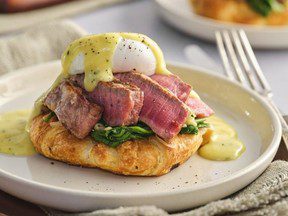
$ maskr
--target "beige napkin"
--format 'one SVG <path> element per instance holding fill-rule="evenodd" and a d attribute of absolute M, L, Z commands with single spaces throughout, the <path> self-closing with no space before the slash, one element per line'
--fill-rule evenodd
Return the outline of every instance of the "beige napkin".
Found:
<path fill-rule="evenodd" d="M 69 43 L 82 36 L 88 33 L 82 29 L 77 25 L 71 22 L 66 20 L 66 21 L 57 22 L 53 22 L 43 25 L 37 26 L 28 30 L 28 31 L 19 35 L 12 37 L 8 37 L 0 40 L 0 75 L 20 68 L 58 59 L 60 59 L 62 53 L 66 48 Z"/>
<path fill-rule="evenodd" d="M 175 216 L 222 215 L 244 215 L 248 216 L 257 215 L 288 215 L 288 162 L 282 161 L 277 161 L 272 163 L 266 171 L 253 183 L 232 197 L 210 203 L 204 206 L 183 213 L 173 214 Z M 66 21 L 53 23 L 36 27 L 21 35 L 14 37 L 0 40 L 0 53 L 2 57 L 0 59 L 0 73 L 3 74 L 16 69 L 27 66 L 60 58 L 62 52 L 68 43 L 87 33 L 73 23 Z M 137 207 L 121 207 L 116 209 L 104 210 L 98 210 L 88 213 L 72 214 L 68 214 L 45 207 L 41 208 L 49 215 L 86 216 L 125 216 L 140 215 L 144 216 L 169 215 L 165 211 L 154 206 L 141 206 Z"/>

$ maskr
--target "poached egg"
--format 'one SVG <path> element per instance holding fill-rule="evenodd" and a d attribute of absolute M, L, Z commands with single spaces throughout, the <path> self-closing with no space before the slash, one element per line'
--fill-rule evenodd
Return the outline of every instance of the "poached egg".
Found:
<path fill-rule="evenodd" d="M 120 39 L 115 48 L 114 53 L 112 59 L 112 72 L 115 73 L 123 72 L 136 71 L 140 72 L 148 76 L 154 75 L 156 68 L 156 59 L 151 49 L 142 43 L 141 42 L 129 39 Z M 68 73 L 72 75 L 84 73 L 85 67 L 84 63 L 85 55 L 83 52 L 79 52 L 72 62 Z"/>
<path fill-rule="evenodd" d="M 158 45 L 148 37 L 144 35 L 133 33 L 105 33 L 107 34 L 92 35 L 82 38 L 71 43 L 63 54 L 62 59 L 63 73 L 69 76 L 72 75 L 85 73 L 84 86 L 87 91 L 92 91 L 96 86 L 99 81 L 104 81 L 108 82 L 113 80 L 113 73 L 136 71 L 144 74 L 150 76 L 156 73 L 161 74 L 166 74 L 170 73 L 166 68 L 166 66 L 162 52 Z"/>

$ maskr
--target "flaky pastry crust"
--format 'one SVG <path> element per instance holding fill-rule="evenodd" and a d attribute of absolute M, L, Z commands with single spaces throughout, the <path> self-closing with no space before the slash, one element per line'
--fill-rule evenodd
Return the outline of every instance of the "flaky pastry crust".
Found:
<path fill-rule="evenodd" d="M 193 135 L 185 134 L 177 136 L 170 141 L 171 147 L 165 145 L 155 136 L 150 137 L 142 140 L 127 141 L 115 148 L 110 147 L 102 143 L 96 142 L 91 138 L 79 139 L 70 133 L 55 117 L 48 124 L 42 120 L 45 115 L 40 115 L 33 119 L 30 130 L 30 138 L 37 152 L 38 152 L 46 157 L 74 165 L 79 165 L 85 167 L 97 167 L 115 173 L 124 175 L 147 176 L 159 176 L 168 173 L 174 168 L 185 162 L 188 158 L 198 150 L 203 140 L 206 129 L 200 129 L 198 135 Z"/>

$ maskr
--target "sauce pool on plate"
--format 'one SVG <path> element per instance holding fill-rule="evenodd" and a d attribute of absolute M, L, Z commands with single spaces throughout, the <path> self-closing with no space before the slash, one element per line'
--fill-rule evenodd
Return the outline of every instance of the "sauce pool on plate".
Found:
<path fill-rule="evenodd" d="M 2 153 L 20 156 L 25 156 L 32 155 L 36 153 L 32 144 L 30 140 L 29 135 L 25 129 L 28 119 L 30 112 L 29 110 L 20 110 L 6 113 L 0 115 L 0 153 Z"/>
<path fill-rule="evenodd" d="M 198 151 L 199 155 L 207 159 L 212 160 L 221 161 L 234 160 L 240 157 L 245 150 L 245 146 L 238 138 L 237 133 L 233 127 L 228 124 L 222 119 L 216 116 L 212 116 L 207 118 L 206 122 L 211 126 L 212 132 L 209 142 L 201 147 Z"/>

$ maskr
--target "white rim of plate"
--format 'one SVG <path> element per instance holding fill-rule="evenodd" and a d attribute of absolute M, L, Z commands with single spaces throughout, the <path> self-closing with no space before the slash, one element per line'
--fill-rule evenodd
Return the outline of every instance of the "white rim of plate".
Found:
<path fill-rule="evenodd" d="M 232 23 L 221 21 L 207 17 L 201 16 L 197 14 L 192 12 L 192 6 L 191 5 L 191 13 L 189 13 L 181 11 L 179 9 L 172 7 L 172 3 L 167 3 L 167 0 L 154 0 L 158 6 L 163 8 L 176 16 L 184 18 L 188 20 L 193 20 L 194 22 L 198 22 L 212 27 L 232 29 L 234 28 L 248 30 L 248 31 L 252 31 L 259 30 L 269 32 L 280 32 L 278 33 L 288 32 L 288 27 L 287 25 L 281 26 L 267 26 L 269 25 L 262 26 L 252 25 L 237 23 Z M 198 19 L 193 19 L 193 17 L 194 16 Z M 193 16 L 191 14 L 192 13 L 193 15 Z"/>
<path fill-rule="evenodd" d="M 257 167 L 261 166 L 264 161 L 277 151 L 281 138 L 281 126 L 280 121 L 276 114 L 273 110 L 269 103 L 264 100 L 261 96 L 249 89 L 244 88 L 239 83 L 233 82 L 227 78 L 218 74 L 215 74 L 213 71 L 201 68 L 202 67 L 192 66 L 184 63 L 172 62 L 171 61 L 166 64 L 169 65 L 184 68 L 189 70 L 193 70 L 199 73 L 203 73 L 223 80 L 237 86 L 243 90 L 257 99 L 257 101 L 265 107 L 272 119 L 272 123 L 275 128 L 273 139 L 266 150 L 259 158 L 244 168 L 227 177 L 221 178 L 212 182 L 204 183 L 200 185 L 193 186 L 193 188 L 185 189 L 180 189 L 176 191 L 154 192 L 142 193 L 134 193 L 133 195 L 130 193 L 112 193 L 98 192 L 84 191 L 59 187 L 33 181 L 20 177 L 0 169 L 0 176 L 4 177 L 17 182 L 18 183 L 24 183 L 27 185 L 36 187 L 36 189 L 45 189 L 51 192 L 59 192 L 69 194 L 86 196 L 93 197 L 107 198 L 112 196 L 116 198 L 135 197 L 148 197 L 152 195 L 155 197 L 159 196 L 174 195 L 192 192 L 194 191 L 212 187 L 218 184 L 223 183 L 237 179 L 241 176 L 246 174 Z M 59 63 L 58 59 L 57 61 L 54 61 L 30 67 L 28 67 L 15 71 L 1 77 L 0 76 L 0 81 L 6 77 L 12 76 L 17 73 L 21 73 L 21 71 L 25 71 L 31 68 L 36 69 L 37 67 L 41 68 L 47 66 L 51 66 Z"/>

